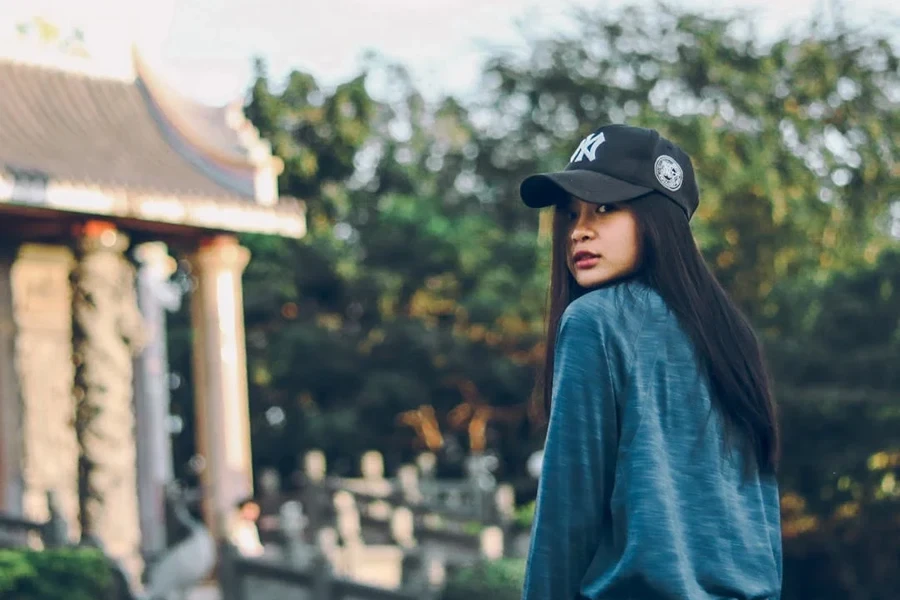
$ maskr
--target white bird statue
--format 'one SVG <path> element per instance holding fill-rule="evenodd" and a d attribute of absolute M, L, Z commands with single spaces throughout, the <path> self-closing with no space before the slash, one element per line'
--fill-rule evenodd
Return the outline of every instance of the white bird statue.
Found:
<path fill-rule="evenodd" d="M 140 596 L 142 600 L 176 600 L 185 592 L 204 580 L 211 572 L 215 565 L 217 556 L 215 541 L 205 525 L 191 515 L 175 486 L 170 486 L 166 494 L 171 504 L 176 521 L 188 530 L 188 535 L 175 545 L 163 552 L 162 558 L 150 568 L 144 593 Z"/>

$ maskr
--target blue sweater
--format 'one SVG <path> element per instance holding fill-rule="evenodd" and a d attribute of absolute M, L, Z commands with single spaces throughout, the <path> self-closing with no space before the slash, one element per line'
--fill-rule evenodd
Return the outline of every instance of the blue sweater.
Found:
<path fill-rule="evenodd" d="M 524 588 L 524 600 L 776 600 L 781 592 L 781 538 L 778 488 L 774 476 L 744 474 L 741 452 L 723 446 L 723 426 L 717 411 L 712 411 L 708 383 L 700 373 L 691 342 L 661 297 L 644 285 L 629 282 L 591 291 L 570 304 L 562 317 L 557 337 L 551 410 Z"/>

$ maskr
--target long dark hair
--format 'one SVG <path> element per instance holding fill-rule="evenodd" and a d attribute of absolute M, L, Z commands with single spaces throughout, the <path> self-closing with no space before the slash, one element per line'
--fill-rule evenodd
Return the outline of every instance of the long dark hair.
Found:
<path fill-rule="evenodd" d="M 693 238 L 687 218 L 678 205 L 657 193 L 652 193 L 629 202 L 624 206 L 635 215 L 641 242 L 639 267 L 634 276 L 659 293 L 694 343 L 696 353 L 709 381 L 713 406 L 724 418 L 727 443 L 734 443 L 749 451 L 746 456 L 763 472 L 775 472 L 778 463 L 780 440 L 776 408 L 761 346 L 751 326 L 710 271 Z M 566 254 L 569 220 L 566 211 L 557 206 L 553 220 L 551 273 L 544 368 L 539 372 L 536 399 L 543 404 L 543 414 L 549 414 L 556 333 L 564 310 L 573 300 L 587 291 L 576 283 L 566 265 Z"/>

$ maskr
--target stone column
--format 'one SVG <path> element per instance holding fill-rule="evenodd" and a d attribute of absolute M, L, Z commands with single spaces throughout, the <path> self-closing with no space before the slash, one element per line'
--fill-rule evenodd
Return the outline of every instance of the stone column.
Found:
<path fill-rule="evenodd" d="M 22 400 L 20 418 L 20 442 L 22 477 L 22 512 L 25 517 L 34 520 L 46 520 L 49 516 L 46 492 L 54 491 L 62 515 L 69 525 L 69 535 L 76 540 L 80 532 L 78 521 L 78 445 L 74 428 L 75 407 L 72 391 L 74 369 L 72 359 L 72 297 L 69 279 L 74 262 L 71 252 L 66 247 L 34 244 L 24 244 L 19 250 L 11 272 L 14 322 L 16 327 L 15 366 Z"/>
<path fill-rule="evenodd" d="M 196 286 L 191 301 L 191 316 L 194 333 L 193 372 L 198 451 L 206 461 L 202 474 L 204 518 L 210 530 L 218 537 L 225 536 L 229 516 L 239 500 L 253 493 L 250 439 L 247 374 L 241 275 L 250 258 L 250 252 L 238 244 L 234 237 L 222 235 L 204 240 L 190 259 Z"/>
<path fill-rule="evenodd" d="M 136 296 L 134 268 L 123 255 L 129 244 L 128 238 L 108 223 L 88 222 L 77 241 L 78 262 L 73 273 L 73 332 L 75 365 L 76 429 L 81 452 L 79 464 L 79 491 L 83 532 L 99 539 L 108 553 L 119 560 L 135 581 L 139 581 L 143 566 L 140 554 L 140 531 L 137 491 L 135 425 L 133 410 L 133 356 L 143 343 L 145 334 Z"/>
<path fill-rule="evenodd" d="M 22 407 L 18 379 L 15 369 L 15 352 L 16 330 L 13 310 L 12 267 L 17 247 L 3 243 L 0 247 L 0 511 L 15 515 L 22 515 L 23 474 L 22 469 Z"/>
<path fill-rule="evenodd" d="M 169 280 L 177 267 L 164 242 L 143 243 L 135 249 L 134 256 L 139 266 L 137 277 L 138 301 L 146 328 L 147 344 L 135 362 L 134 399 L 136 424 L 138 493 L 141 529 L 141 547 L 144 558 L 153 557 L 165 549 L 167 542 L 165 508 L 166 488 L 173 478 L 171 441 L 168 423 L 170 407 L 169 372 L 166 331 L 166 311 L 177 311 L 181 304 L 182 288 Z"/>

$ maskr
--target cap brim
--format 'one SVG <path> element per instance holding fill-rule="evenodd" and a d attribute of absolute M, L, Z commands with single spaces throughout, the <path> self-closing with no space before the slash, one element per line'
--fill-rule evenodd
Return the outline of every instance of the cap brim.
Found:
<path fill-rule="evenodd" d="M 520 195 L 524 204 L 532 208 L 541 208 L 557 204 L 573 196 L 588 202 L 599 204 L 610 204 L 627 201 L 652 192 L 652 188 L 635 185 L 594 171 L 580 170 L 571 170 L 562 172 L 538 174 L 527 177 L 520 185 Z"/>

